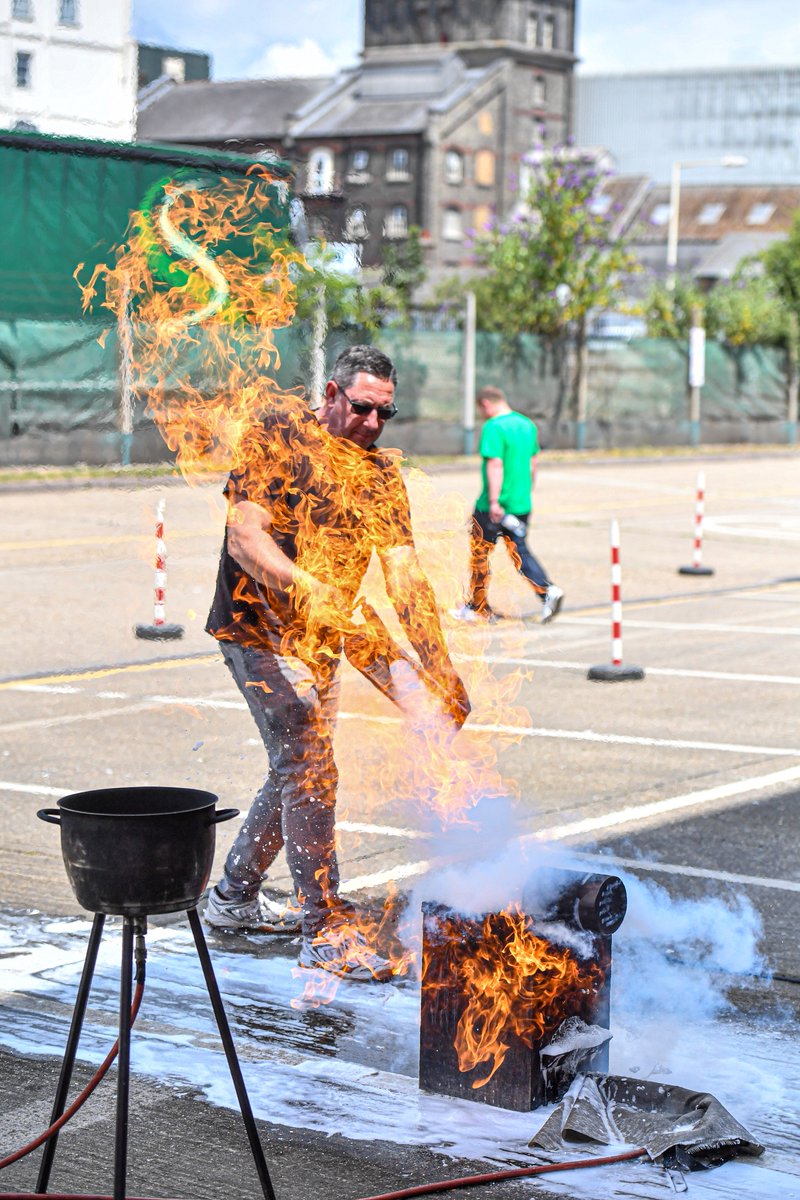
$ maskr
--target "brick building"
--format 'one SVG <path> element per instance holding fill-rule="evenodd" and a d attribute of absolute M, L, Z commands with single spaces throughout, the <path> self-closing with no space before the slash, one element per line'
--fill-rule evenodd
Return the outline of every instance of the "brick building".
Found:
<path fill-rule="evenodd" d="M 428 269 L 434 277 L 471 265 L 470 231 L 513 208 L 521 158 L 537 143 L 556 144 L 567 139 L 571 126 L 576 0 L 493 0 L 365 0 L 364 47 L 360 64 L 329 79 L 178 83 L 167 81 L 140 106 L 138 138 L 287 157 L 296 167 L 296 191 L 305 203 L 311 233 L 358 245 L 365 268 L 378 263 L 384 241 L 404 239 L 413 224 L 423 229 Z"/>

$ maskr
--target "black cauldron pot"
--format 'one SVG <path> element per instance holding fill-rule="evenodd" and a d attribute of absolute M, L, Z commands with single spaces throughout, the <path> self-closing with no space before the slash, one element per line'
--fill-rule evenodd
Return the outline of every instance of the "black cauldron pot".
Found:
<path fill-rule="evenodd" d="M 67 874 L 79 905 L 92 912 L 111 915 L 142 916 L 186 910 L 196 907 L 208 883 L 215 849 L 215 825 L 239 814 L 237 809 L 216 810 L 217 795 L 196 789 L 163 787 L 129 787 L 86 791 L 68 795 L 57 802 L 57 808 L 39 810 L 38 818 L 61 827 L 61 848 Z"/>

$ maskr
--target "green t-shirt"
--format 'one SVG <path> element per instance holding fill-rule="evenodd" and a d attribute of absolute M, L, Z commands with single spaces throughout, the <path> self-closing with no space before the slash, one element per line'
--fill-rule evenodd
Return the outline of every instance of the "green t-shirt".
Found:
<path fill-rule="evenodd" d="M 539 447 L 536 425 L 527 417 L 520 413 L 513 411 L 490 418 L 485 422 L 481 435 L 479 451 L 482 457 L 482 490 L 476 505 L 477 511 L 488 512 L 489 504 L 486 459 L 499 458 L 503 463 L 503 481 L 499 499 L 500 505 L 506 512 L 521 516 L 531 512 L 531 460 L 538 453 Z"/>

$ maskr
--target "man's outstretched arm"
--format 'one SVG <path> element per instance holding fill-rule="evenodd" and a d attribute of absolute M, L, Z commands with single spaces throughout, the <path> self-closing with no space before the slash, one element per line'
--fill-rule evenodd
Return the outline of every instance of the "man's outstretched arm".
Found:
<path fill-rule="evenodd" d="M 386 583 L 387 593 L 408 638 L 423 666 L 433 677 L 453 705 L 468 715 L 470 706 L 465 688 L 450 659 L 440 621 L 434 592 L 419 563 L 415 548 L 409 544 L 385 550 L 380 556 Z"/>

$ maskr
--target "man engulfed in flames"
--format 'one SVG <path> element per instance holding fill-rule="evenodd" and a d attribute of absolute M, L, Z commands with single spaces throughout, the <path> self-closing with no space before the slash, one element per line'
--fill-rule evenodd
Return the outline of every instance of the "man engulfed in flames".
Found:
<path fill-rule="evenodd" d="M 132 213 L 126 241 L 81 284 L 85 308 L 97 305 L 113 312 L 134 396 L 142 398 L 187 480 L 207 479 L 209 470 L 226 469 L 228 518 L 214 599 L 207 624 L 250 708 L 269 755 L 270 770 L 228 857 L 223 876 L 209 898 L 205 919 L 215 928 L 303 934 L 300 964 L 356 979 L 384 979 L 407 964 L 381 958 L 362 931 L 372 924 L 339 898 L 334 830 L 337 773 L 331 748 L 337 707 L 337 670 L 344 637 L 354 632 L 352 613 L 373 549 L 382 563 L 388 594 L 434 695 L 460 726 L 469 712 L 469 701 L 447 653 L 432 590 L 417 561 L 405 487 L 395 458 L 374 448 L 386 422 L 395 415 L 396 372 L 388 357 L 371 347 L 352 347 L 337 359 L 316 416 L 306 399 L 278 387 L 274 376 L 280 360 L 273 333 L 293 323 L 298 275 L 311 270 L 287 232 L 290 200 L 287 184 L 258 163 L 241 179 L 211 178 L 187 169 L 151 188 L 141 211 Z M 277 905 L 260 888 L 267 872 L 284 843 L 297 894 L 296 907 Z"/>
<path fill-rule="evenodd" d="M 226 485 L 229 512 L 215 595 L 206 629 L 218 639 L 224 658 L 255 719 L 269 756 L 270 770 L 229 853 L 221 880 L 211 892 L 204 919 L 213 927 L 268 932 L 302 932 L 299 964 L 359 980 L 387 980 L 393 967 L 368 944 L 352 906 L 339 898 L 334 815 L 337 777 L 332 745 L 338 693 L 337 673 L 343 638 L 352 628 L 351 616 L 360 586 L 374 549 L 381 563 L 390 600 L 421 663 L 439 689 L 465 716 L 470 707 L 461 681 L 450 662 L 430 584 L 419 566 L 413 542 L 408 497 L 395 459 L 374 447 L 387 421 L 394 416 L 395 369 L 387 356 L 372 346 L 354 346 L 338 356 L 316 416 L 303 401 L 287 399 L 251 431 L 247 451 Z M 281 909 L 260 890 L 263 879 L 284 844 L 301 911 Z"/>

